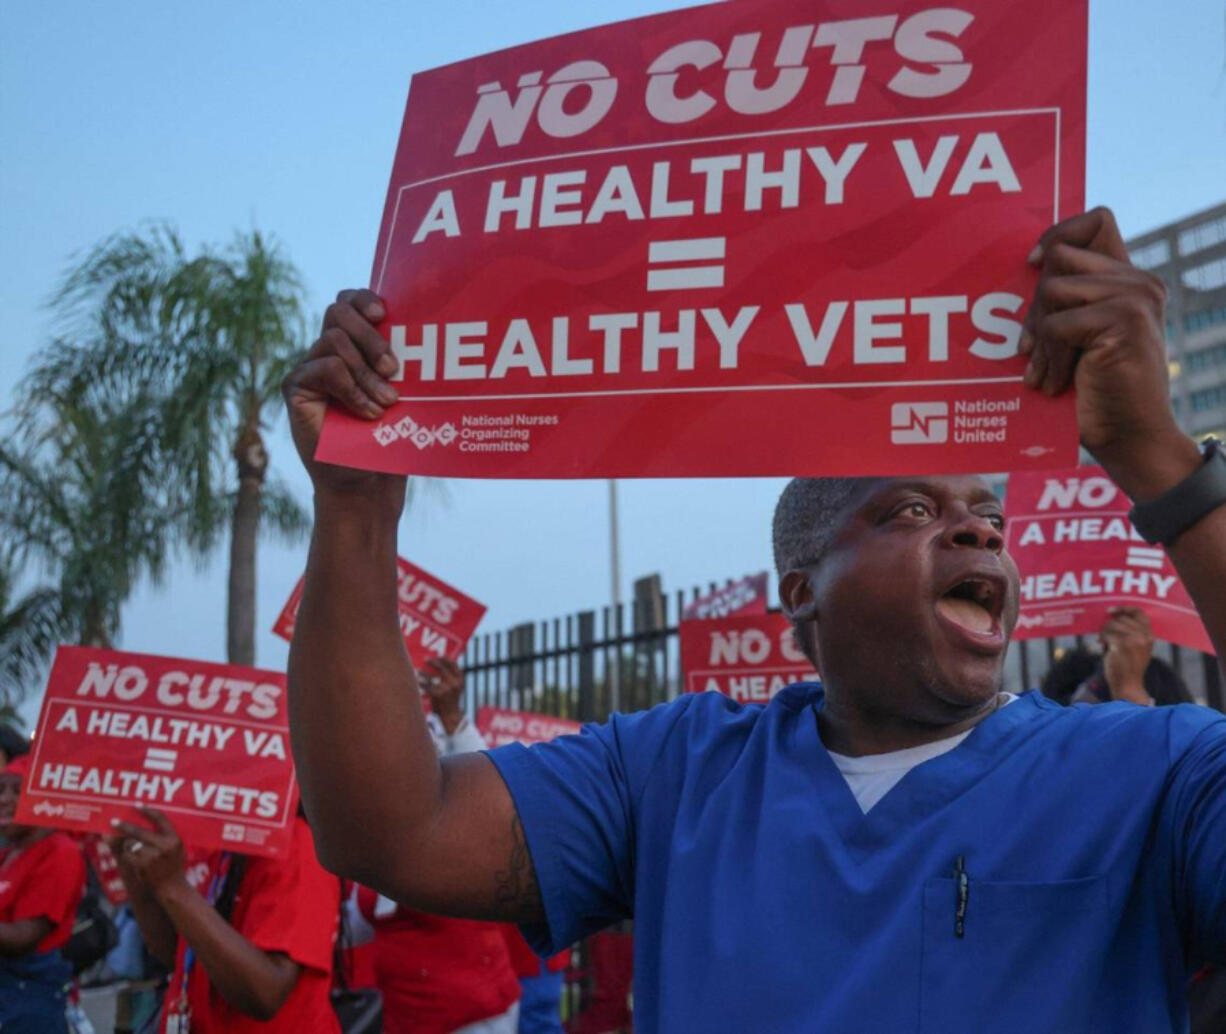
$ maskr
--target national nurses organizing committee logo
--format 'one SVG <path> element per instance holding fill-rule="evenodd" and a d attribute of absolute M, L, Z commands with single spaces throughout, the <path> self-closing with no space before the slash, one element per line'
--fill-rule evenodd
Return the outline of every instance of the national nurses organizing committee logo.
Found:
<path fill-rule="evenodd" d="M 901 402 L 893 404 L 891 412 L 891 440 L 893 444 L 939 444 L 947 442 L 949 437 L 949 417 L 948 404 L 944 402 Z"/>
<path fill-rule="evenodd" d="M 400 439 L 406 439 L 419 449 L 423 450 L 437 444 L 448 447 L 458 438 L 458 431 L 450 421 L 435 427 L 427 427 L 416 422 L 409 415 L 405 415 L 394 424 L 380 424 L 373 429 L 372 435 L 381 446 L 386 446 Z"/>

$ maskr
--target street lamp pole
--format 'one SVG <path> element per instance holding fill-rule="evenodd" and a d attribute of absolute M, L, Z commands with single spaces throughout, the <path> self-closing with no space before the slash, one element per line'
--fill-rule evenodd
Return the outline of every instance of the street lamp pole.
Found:
<path fill-rule="evenodd" d="M 611 592 L 612 620 L 613 636 L 618 634 L 621 603 L 621 584 L 618 507 L 617 479 L 608 479 Z M 621 644 L 616 642 L 609 671 L 610 693 L 610 711 L 618 711 L 620 702 Z"/>

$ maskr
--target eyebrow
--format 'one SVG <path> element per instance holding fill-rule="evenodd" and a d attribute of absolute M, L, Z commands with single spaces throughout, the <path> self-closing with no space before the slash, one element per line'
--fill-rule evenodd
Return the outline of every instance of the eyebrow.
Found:
<path fill-rule="evenodd" d="M 934 497 L 948 495 L 944 482 L 919 479 L 886 481 L 880 491 L 881 496 L 908 491 L 917 492 Z M 972 505 L 992 503 L 1003 507 L 1003 501 L 985 485 L 975 489 L 968 501 Z"/>

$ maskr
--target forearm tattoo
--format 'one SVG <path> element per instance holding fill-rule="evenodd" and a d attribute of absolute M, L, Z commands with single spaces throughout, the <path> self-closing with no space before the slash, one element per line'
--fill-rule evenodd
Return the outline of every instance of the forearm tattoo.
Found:
<path fill-rule="evenodd" d="M 541 922 L 544 918 L 544 910 L 536 874 L 519 816 L 514 814 L 511 824 L 511 847 L 507 867 L 495 872 L 495 896 L 494 903 L 496 914 L 510 921 L 524 923 Z"/>

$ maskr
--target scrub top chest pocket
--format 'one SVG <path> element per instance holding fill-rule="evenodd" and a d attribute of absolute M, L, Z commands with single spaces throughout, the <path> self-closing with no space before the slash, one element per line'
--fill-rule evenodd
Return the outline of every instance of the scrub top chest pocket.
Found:
<path fill-rule="evenodd" d="M 1031 1034 L 1037 1031 L 1078 1031 L 1086 1029 L 1103 948 L 1111 939 L 1104 934 L 1110 919 L 1107 876 L 1046 883 L 992 881 L 975 878 L 973 863 L 955 866 L 951 876 L 929 879 L 924 886 L 920 1026 L 922 1034 Z M 1068 980 L 1071 973 L 1085 973 L 1085 980 Z M 1048 989 L 1036 996 L 1036 988 Z"/>

